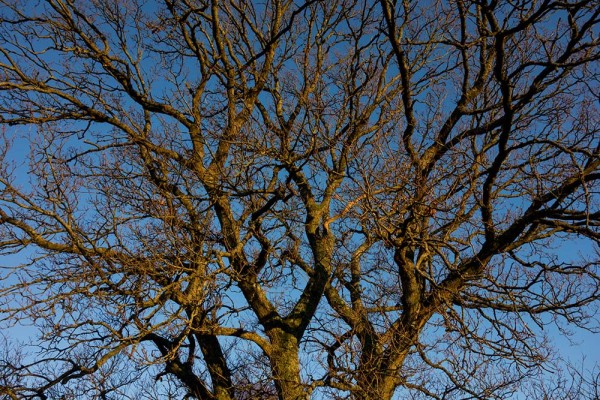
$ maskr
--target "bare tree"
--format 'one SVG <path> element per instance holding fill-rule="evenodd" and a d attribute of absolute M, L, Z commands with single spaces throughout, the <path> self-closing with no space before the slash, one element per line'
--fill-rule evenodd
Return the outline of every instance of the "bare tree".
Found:
<path fill-rule="evenodd" d="M 23 260 L 1 268 L 0 319 L 6 327 L 21 323 L 34 326 L 39 334 L 27 349 L 9 348 L 0 365 L 0 395 L 9 398 L 193 398 L 210 399 L 393 398 L 508 398 L 525 389 L 543 399 L 542 386 L 530 385 L 554 357 L 543 327 L 596 329 L 599 287 L 600 71 L 600 5 L 599 1 L 382 1 L 112 0 L 0 0 L 0 121 L 3 131 L 0 177 L 0 252 Z"/>

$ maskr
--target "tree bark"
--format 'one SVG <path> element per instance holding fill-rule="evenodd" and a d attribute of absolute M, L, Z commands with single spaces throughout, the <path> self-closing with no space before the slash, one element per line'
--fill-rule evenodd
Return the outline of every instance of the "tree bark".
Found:
<path fill-rule="evenodd" d="M 293 400 L 306 398 L 305 391 L 300 380 L 300 372 L 298 340 L 294 334 L 286 332 L 280 328 L 274 328 L 269 334 L 273 347 L 273 352 L 270 358 L 274 380 L 278 394 L 279 400 Z"/>

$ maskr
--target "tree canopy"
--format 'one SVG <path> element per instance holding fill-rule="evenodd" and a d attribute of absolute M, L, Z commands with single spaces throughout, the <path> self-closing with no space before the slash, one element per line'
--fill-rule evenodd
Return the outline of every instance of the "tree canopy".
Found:
<path fill-rule="evenodd" d="M 577 398 L 597 396 L 598 384 L 579 374 L 543 384 L 543 371 L 555 360 L 546 327 L 596 330 L 600 288 L 600 67 L 600 1 L 393 0 L 84 0 L 0 0 L 0 253 L 15 261 L 0 268 L 0 323 L 4 329 L 19 324 L 32 325 L 38 334 L 28 346 L 8 341 L 0 358 L 0 397 L 54 399 L 192 398 L 215 399 L 393 398 L 510 398 L 519 392 L 534 398 Z"/>

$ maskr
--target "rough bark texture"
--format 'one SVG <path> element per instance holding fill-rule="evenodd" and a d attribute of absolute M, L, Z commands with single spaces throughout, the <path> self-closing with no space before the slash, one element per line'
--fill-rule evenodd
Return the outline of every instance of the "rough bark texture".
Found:
<path fill-rule="evenodd" d="M 300 365 L 298 357 L 299 350 L 297 338 L 293 335 L 285 332 L 280 329 L 275 329 L 270 335 L 274 350 L 270 358 L 271 366 L 279 398 L 297 400 L 306 398 L 306 392 L 300 380 Z"/>

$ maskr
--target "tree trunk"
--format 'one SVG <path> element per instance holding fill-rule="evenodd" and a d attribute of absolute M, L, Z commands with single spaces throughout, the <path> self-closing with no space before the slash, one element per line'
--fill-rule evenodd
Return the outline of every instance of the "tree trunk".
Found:
<path fill-rule="evenodd" d="M 306 398 L 305 391 L 300 381 L 300 368 L 298 354 L 298 339 L 292 334 L 284 331 L 279 328 L 276 328 L 269 333 L 273 347 L 273 352 L 270 358 L 272 371 L 279 398 L 281 400 L 294 400 Z"/>
<path fill-rule="evenodd" d="M 411 341 L 404 341 L 404 342 L 392 344 L 394 348 L 393 352 L 389 349 L 383 353 L 378 352 L 376 348 L 372 348 L 370 356 L 363 356 L 360 367 L 361 372 L 358 377 L 358 385 L 360 389 L 357 393 L 353 394 L 353 400 L 389 400 L 393 397 L 395 390 L 401 382 L 401 377 L 400 372 L 412 346 Z M 416 339 L 419 335 L 419 331 L 425 322 L 420 322 L 415 331 L 408 331 L 398 334 L 398 337 L 412 337 Z"/>
<path fill-rule="evenodd" d="M 393 372 L 387 373 L 384 371 L 372 371 L 372 373 L 366 373 L 361 376 L 358 381 L 359 390 L 352 394 L 352 400 L 391 400 L 396 388 L 398 384 L 398 378 Z"/>

